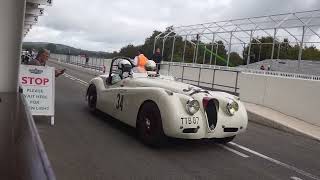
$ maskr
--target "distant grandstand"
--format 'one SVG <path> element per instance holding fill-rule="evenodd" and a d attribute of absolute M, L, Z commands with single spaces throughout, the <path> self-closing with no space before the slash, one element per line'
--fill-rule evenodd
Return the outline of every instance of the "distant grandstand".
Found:
<path fill-rule="evenodd" d="M 320 61 L 302 60 L 301 59 L 300 70 L 298 68 L 298 61 L 294 60 L 275 59 L 271 60 L 272 59 L 269 59 L 265 60 L 254 63 L 248 65 L 240 66 L 239 67 L 245 68 L 256 69 L 260 69 L 261 65 L 262 65 L 267 69 L 268 66 L 270 66 L 272 72 L 273 71 L 286 72 L 304 74 L 315 75 L 320 76 Z"/>

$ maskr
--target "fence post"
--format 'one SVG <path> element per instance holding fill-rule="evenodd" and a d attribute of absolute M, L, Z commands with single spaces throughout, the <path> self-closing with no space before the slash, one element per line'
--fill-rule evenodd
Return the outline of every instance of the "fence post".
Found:
<path fill-rule="evenodd" d="M 212 85 L 212 89 L 214 89 L 214 85 L 215 75 L 215 69 L 213 69 L 213 76 Z"/>
<path fill-rule="evenodd" d="M 217 57 L 219 45 L 217 42 L 216 50 L 215 54 L 216 52 L 215 60 L 215 64 L 213 65 L 216 65 L 217 61 Z"/>
<path fill-rule="evenodd" d="M 185 66 L 181 66 L 183 67 L 182 72 L 181 82 L 183 82 L 184 78 L 183 79 L 184 75 L 184 70 Z"/>
<path fill-rule="evenodd" d="M 298 63 L 298 71 L 300 72 L 301 61 L 302 55 L 303 46 L 304 42 L 305 30 L 305 26 L 303 26 L 302 37 L 299 48 Z"/>
<path fill-rule="evenodd" d="M 184 64 L 185 58 L 185 54 L 186 48 L 187 38 L 188 36 L 186 34 L 186 38 L 184 43 L 184 47 L 183 54 L 182 61 Z"/>
<path fill-rule="evenodd" d="M 91 66 L 89 66 L 89 69 L 92 69 L 93 65 L 93 58 L 89 58 L 91 59 Z"/>
<path fill-rule="evenodd" d="M 95 58 L 95 63 L 94 70 L 97 71 L 97 68 L 98 64 L 97 66 L 98 62 L 98 58 Z"/>
<path fill-rule="evenodd" d="M 249 43 L 248 47 L 249 46 L 247 58 L 247 65 L 250 64 L 250 60 L 251 48 L 251 43 L 253 34 L 253 30 L 251 30 Z"/>
<path fill-rule="evenodd" d="M 230 33 L 230 38 L 229 42 L 228 46 L 229 45 L 228 51 L 227 64 L 227 68 L 229 65 L 231 50 L 231 46 L 233 34 L 233 32 Z"/>
<path fill-rule="evenodd" d="M 275 27 L 274 30 L 273 42 L 271 56 L 272 61 L 273 59 L 275 46 L 276 38 L 277 29 Z"/>
<path fill-rule="evenodd" d="M 235 86 L 235 94 L 234 95 L 238 94 L 237 93 L 237 88 L 239 75 L 239 71 L 237 71 L 236 79 Z"/>
<path fill-rule="evenodd" d="M 215 34 L 213 34 L 213 37 L 211 47 L 210 60 L 210 66 L 212 63 L 212 55 L 214 43 L 215 38 Z"/>
<path fill-rule="evenodd" d="M 197 38 L 196 50 L 195 59 L 195 63 L 197 63 L 198 53 L 199 46 L 200 40 L 200 36 L 199 35 L 197 36 L 198 40 Z"/>
<path fill-rule="evenodd" d="M 173 58 L 174 54 L 175 42 L 176 38 L 175 36 L 173 40 L 172 51 L 171 58 L 171 62 L 173 62 Z"/>
<path fill-rule="evenodd" d="M 201 74 L 202 67 L 200 67 L 199 70 L 198 82 L 198 86 L 200 86 L 200 82 Z"/>
<path fill-rule="evenodd" d="M 206 45 L 203 47 L 205 47 L 204 52 L 203 59 L 203 63 L 201 64 L 205 64 L 206 52 Z"/>

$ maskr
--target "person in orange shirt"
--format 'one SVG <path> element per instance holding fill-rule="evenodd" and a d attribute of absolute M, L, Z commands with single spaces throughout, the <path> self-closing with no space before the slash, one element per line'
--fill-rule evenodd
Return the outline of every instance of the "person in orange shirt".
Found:
<path fill-rule="evenodd" d="M 138 50 L 137 55 L 134 60 L 134 64 L 136 67 L 140 67 L 144 69 L 145 69 L 145 65 L 148 61 L 148 58 L 143 54 L 142 50 Z"/>

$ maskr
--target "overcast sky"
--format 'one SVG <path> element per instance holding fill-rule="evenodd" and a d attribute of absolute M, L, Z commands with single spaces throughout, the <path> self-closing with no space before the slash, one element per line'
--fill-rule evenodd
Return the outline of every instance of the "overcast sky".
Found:
<path fill-rule="evenodd" d="M 171 25 L 183 25 L 236 18 L 282 13 L 297 11 L 320 9 L 320 0 L 134 0 L 53 0 L 53 6 L 45 8 L 46 15 L 39 18 L 39 22 L 28 34 L 24 41 L 32 41 L 51 42 L 69 45 L 75 47 L 90 50 L 110 51 L 117 50 L 128 44 L 142 44 L 146 37 L 150 36 L 153 30 L 158 30 L 162 31 L 167 27 Z"/>

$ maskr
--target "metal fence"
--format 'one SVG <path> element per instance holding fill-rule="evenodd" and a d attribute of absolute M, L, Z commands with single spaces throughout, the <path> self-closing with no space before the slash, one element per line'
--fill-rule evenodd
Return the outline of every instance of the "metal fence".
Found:
<path fill-rule="evenodd" d="M 223 68 L 211 68 L 207 66 L 201 65 L 180 64 L 178 63 L 162 63 L 160 73 L 174 76 L 177 80 L 182 82 L 192 84 L 206 89 L 224 91 L 235 95 L 239 95 L 239 89 L 238 84 L 240 71 L 231 69 Z"/>
<path fill-rule="evenodd" d="M 319 81 L 320 80 L 320 76 L 311 75 L 303 74 L 291 73 L 275 71 L 260 70 L 254 69 L 243 68 L 235 67 L 219 66 L 215 65 L 199 64 L 190 63 L 172 62 L 162 62 L 163 65 L 173 66 L 190 67 L 205 69 L 219 70 L 228 71 L 236 71 L 255 74 L 268 75 L 283 77 L 287 77 L 294 78 L 310 80 L 315 80 Z M 170 67 L 168 70 L 169 73 L 170 69 Z"/>
<path fill-rule="evenodd" d="M 179 60 L 182 62 L 188 62 L 207 64 L 217 63 L 217 59 L 224 62 L 226 66 L 230 66 L 231 54 L 233 52 L 240 54 L 245 53 L 244 58 L 249 65 L 252 61 L 252 56 L 255 56 L 254 47 L 259 47 L 258 61 L 260 61 L 261 47 L 270 47 L 272 51 L 267 53 L 267 57 L 271 59 L 279 59 L 281 49 L 285 49 L 286 45 L 298 46 L 297 68 L 300 70 L 300 64 L 304 47 L 314 45 L 319 47 L 320 41 L 320 35 L 318 30 L 320 26 L 320 9 L 315 10 L 278 14 L 264 16 L 235 19 L 196 24 L 179 26 L 174 26 L 158 34 L 154 39 L 154 43 L 153 52 L 156 47 L 162 47 L 162 55 L 166 57 L 166 60 L 173 62 Z M 224 48 L 225 45 L 227 53 L 225 58 L 223 53 L 218 51 L 219 48 Z M 271 42 L 264 42 L 260 37 L 272 37 Z M 180 46 L 176 45 L 180 42 Z M 178 59 L 176 55 L 180 56 Z"/>
<path fill-rule="evenodd" d="M 163 62 L 161 65 L 161 73 L 171 75 L 175 77 L 179 81 L 195 85 L 203 88 L 215 90 L 224 91 L 235 95 L 239 95 L 240 91 L 239 87 L 240 77 L 240 73 L 258 74 L 260 75 L 281 77 L 284 78 L 298 79 L 309 80 L 320 81 L 320 76 L 301 74 L 290 73 L 271 71 L 250 69 L 211 65 L 201 64 L 188 63 L 170 62 Z"/>
<path fill-rule="evenodd" d="M 71 64 L 96 71 L 103 72 L 107 70 L 107 66 L 110 66 L 108 62 L 110 61 L 109 59 L 105 59 L 99 58 L 89 57 L 88 61 L 86 61 L 86 58 L 81 56 L 75 56 L 59 54 L 50 54 L 50 58 L 58 60 L 60 62 Z"/>

